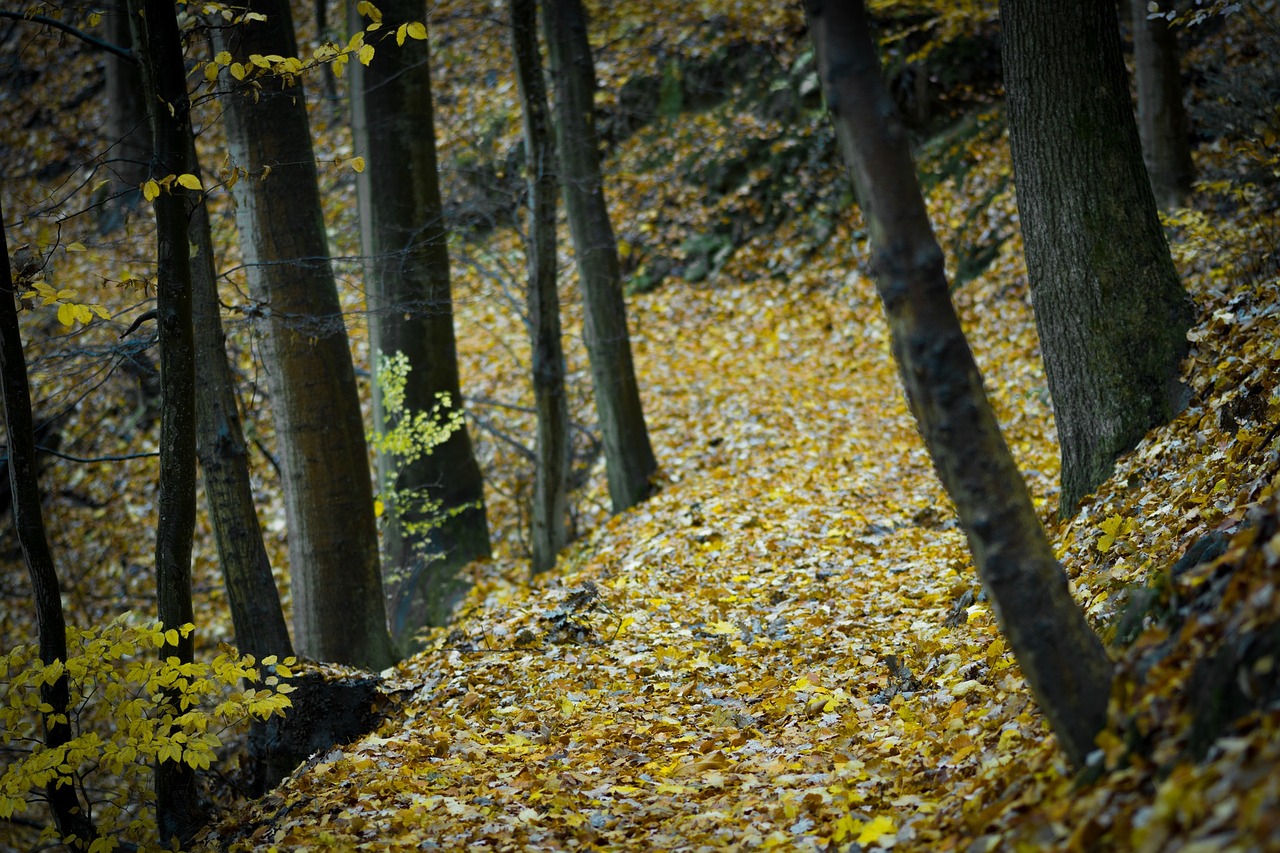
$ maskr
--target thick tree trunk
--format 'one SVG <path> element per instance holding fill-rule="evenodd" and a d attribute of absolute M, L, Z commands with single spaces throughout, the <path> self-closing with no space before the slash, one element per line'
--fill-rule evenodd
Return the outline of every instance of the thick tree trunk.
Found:
<path fill-rule="evenodd" d="M 44 525 L 38 481 L 37 451 L 27 372 L 16 307 L 16 294 L 10 265 L 5 234 L 0 227 L 0 389 L 7 440 L 7 464 L 12 501 L 15 534 L 32 582 L 40 659 L 45 665 L 67 660 L 66 631 L 59 584 Z M 97 833 L 80 802 L 76 786 L 56 780 L 45 788 L 58 833 L 65 838 L 73 835 L 80 839 L 73 849 L 87 850 Z M 41 701 L 53 709 L 43 717 L 45 747 L 52 750 L 66 745 L 73 738 L 69 724 L 57 718 L 69 714 L 69 679 L 65 672 L 55 682 L 41 684 Z"/>
<path fill-rule="evenodd" d="M 376 372 L 381 357 L 403 353 L 410 367 L 402 412 L 385 412 L 377 382 L 374 391 L 375 425 L 387 432 L 399 421 L 433 409 L 440 394 L 448 395 L 454 408 L 462 405 L 453 318 L 447 234 L 443 219 L 435 146 L 428 41 L 407 37 L 401 47 L 389 38 L 381 39 L 369 67 L 350 63 L 355 151 L 366 158 L 366 168 L 357 178 L 373 367 Z M 383 517 L 383 543 L 387 572 L 397 577 L 399 589 L 392 604 L 392 627 L 397 642 L 405 647 L 422 625 L 446 625 L 453 607 L 469 587 L 459 570 L 471 561 L 491 555 L 482 478 L 465 423 L 429 454 L 409 463 L 394 455 L 380 454 L 378 462 L 381 491 L 388 510 Z M 423 18 L 424 7 L 413 0 L 391 0 L 378 4 L 387 32 Z M 422 496 L 439 505 L 434 513 L 421 509 Z M 413 529 L 436 516 L 439 524 L 428 530 Z"/>
<path fill-rule="evenodd" d="M 544 0 L 543 22 L 555 83 L 555 128 L 561 180 L 577 262 L 585 312 L 585 340 L 591 365 L 598 417 L 605 453 L 612 511 L 620 512 L 648 497 L 657 465 L 649 440 L 633 364 L 616 243 L 603 193 L 598 140 L 593 119 L 593 102 L 596 84 L 582 0 Z"/>
<path fill-rule="evenodd" d="M 197 453 L 204 480 L 205 494 L 239 651 L 259 659 L 267 655 L 292 656 L 293 650 L 253 499 L 248 460 L 231 368 L 227 360 L 207 207 L 203 199 L 193 209 L 188 236 L 197 253 L 192 262 L 193 317 L 196 370 Z M 192 174 L 200 175 L 195 154 L 191 155 Z"/>
<path fill-rule="evenodd" d="M 189 190 L 176 183 L 153 200 L 157 231 L 156 308 L 159 337 L 162 408 L 160 442 L 159 518 L 156 535 L 156 571 L 159 620 L 168 628 L 178 628 L 194 621 L 191 579 L 191 556 L 196 510 L 196 458 L 195 357 L 192 318 L 192 281 L 188 235 L 189 215 L 196 201 Z M 190 113 L 180 32 L 173 4 L 164 0 L 129 0 L 130 16 L 146 100 L 150 107 L 154 179 L 189 174 L 193 171 Z M 206 821 L 198 801 L 194 768 L 180 760 L 156 762 L 157 823 L 161 839 L 185 844 Z M 194 634 L 185 633 L 173 649 L 164 648 L 160 654 L 191 664 L 194 659 Z M 169 696 L 167 713 L 180 714 L 176 696 Z"/>
<path fill-rule="evenodd" d="M 302 655 L 381 670 L 394 660 L 386 624 L 368 458 L 351 355 L 328 252 L 303 90 L 267 75 L 259 87 L 243 86 L 223 99 L 231 160 L 249 173 L 236 184 L 237 220 L 250 291 L 262 314 L 268 378 L 285 490 L 295 642 Z M 230 29 L 215 29 L 215 42 L 244 64 L 252 54 L 294 56 L 298 53 L 288 4 L 279 0 L 254 0 L 248 7 L 267 18 Z"/>
<path fill-rule="evenodd" d="M 1184 402 L 1178 372 L 1194 310 L 1172 264 L 1143 163 L 1122 60 L 1115 4 L 1102 0 L 1073 4 L 1044 4 L 1018 0 L 1002 0 L 1003 58 L 1014 174 L 1033 303 L 1063 452 L 1060 513 L 1070 515 L 1080 500 L 1109 477 L 1116 457 L 1132 448 L 1151 427 L 1168 421 Z"/>
<path fill-rule="evenodd" d="M 1131 0 L 1138 107 L 1138 125 L 1144 159 L 1156 202 L 1166 210 L 1182 205 L 1191 191 L 1194 175 L 1190 144 L 1189 122 L 1184 104 L 1176 34 L 1163 17 L 1153 18 L 1148 17 L 1147 0 Z"/>
<path fill-rule="evenodd" d="M 138 65 L 115 55 L 105 57 L 106 69 L 106 95 L 109 106 L 106 131 L 110 147 L 105 156 L 106 168 L 111 179 L 110 193 L 98 215 L 99 230 L 105 233 L 121 225 L 129 210 L 137 206 L 142 199 L 140 187 L 147 177 L 151 153 L 151 144 L 146 107 Z M 104 17 L 107 42 L 128 48 L 132 40 L 126 0 L 112 0 L 109 10 Z"/>
<path fill-rule="evenodd" d="M 919 188 L 907 138 L 882 79 L 863 4 L 807 0 L 806 9 L 818 57 L 819 71 L 840 143 L 871 234 L 877 285 L 890 324 L 893 351 L 914 413 L 940 477 L 958 511 L 981 578 L 992 600 L 998 621 L 1039 704 L 1073 764 L 1081 767 L 1106 719 L 1112 669 L 1104 649 L 1070 596 L 1066 576 L 1057 562 L 987 400 L 982 381 L 949 298 L 942 253 L 935 240 Z"/>
<path fill-rule="evenodd" d="M 536 0 L 510 0 L 512 39 L 523 109 L 531 216 L 528 241 L 529 284 L 527 294 L 532 351 L 532 367 L 537 423 L 536 475 L 533 507 L 532 570 L 535 574 L 553 568 L 558 553 L 568 541 L 566 520 L 569 467 L 569 426 L 557 287 L 556 234 L 556 201 L 557 187 L 554 146 L 538 44 Z"/>

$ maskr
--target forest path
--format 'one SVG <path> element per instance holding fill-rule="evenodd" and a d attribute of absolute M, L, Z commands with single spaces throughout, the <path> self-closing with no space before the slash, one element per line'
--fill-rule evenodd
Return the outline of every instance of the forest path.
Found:
<path fill-rule="evenodd" d="M 870 282 L 856 276 L 842 288 L 789 289 L 778 284 L 672 289 L 637 300 L 633 314 L 635 351 L 664 485 L 654 498 L 608 523 L 566 554 L 558 571 L 528 587 L 514 571 L 481 579 L 453 635 L 401 667 L 406 704 L 376 735 L 328 755 L 267 798 L 297 803 L 286 821 L 260 827 L 252 843 L 301 844 L 326 839 L 412 845 L 429 838 L 444 848 L 564 849 L 592 844 L 690 849 L 752 843 L 818 849 L 830 839 L 892 842 L 894 832 L 927 844 L 937 801 L 1002 748 L 1045 734 L 987 610 L 960 596 L 977 591 L 966 550 L 909 417 Z"/>

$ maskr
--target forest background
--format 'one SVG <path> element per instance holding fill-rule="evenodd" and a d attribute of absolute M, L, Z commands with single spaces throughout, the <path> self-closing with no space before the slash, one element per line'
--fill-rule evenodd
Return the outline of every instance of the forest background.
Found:
<path fill-rule="evenodd" d="M 1195 147 L 1196 192 L 1164 219 L 1176 263 L 1199 311 L 1184 372 L 1194 400 L 1170 425 L 1154 430 L 1070 519 L 1058 521 L 1058 444 L 1028 296 L 1001 95 L 995 7 L 880 4 L 882 62 L 913 133 L 923 186 L 961 316 L 1004 431 L 1085 612 L 1121 664 L 1113 719 L 1093 774 L 1077 781 L 1032 702 L 975 578 L 964 540 L 905 404 L 873 286 L 865 234 L 823 106 L 800 7 L 590 8 L 608 200 L 628 285 L 631 341 L 659 473 L 654 497 L 614 516 L 600 447 L 570 243 L 562 236 L 559 268 L 573 465 L 570 519 L 576 537 L 551 572 L 529 581 L 535 425 L 526 316 L 523 127 L 504 4 L 440 3 L 429 8 L 436 128 L 450 242 L 461 382 L 484 489 L 493 558 L 468 567 L 472 587 L 451 625 L 438 629 L 378 687 L 387 720 L 364 740 L 320 752 L 262 801 L 223 816 L 202 844 L 247 847 L 384 843 L 568 848 L 595 845 L 965 848 L 1024 846 L 1245 849 L 1277 843 L 1275 511 L 1277 463 L 1276 140 L 1277 35 L 1268 3 L 1218 9 L 1179 29 Z M 43 455 L 40 478 L 67 619 L 74 628 L 144 632 L 154 615 L 159 419 L 155 342 L 147 328 L 121 336 L 153 300 L 153 225 L 145 207 L 116 209 L 97 184 L 110 137 L 103 52 L 59 30 L 6 19 L 4 224 L 15 269 L 37 293 L 21 316 Z M 235 238 L 219 100 L 197 98 L 194 113 L 258 512 L 284 608 L 292 605 L 278 458 L 256 325 Z M 306 77 L 327 232 L 368 422 L 372 381 L 355 186 L 358 173 L 341 77 L 318 68 Z M 31 751 L 19 646 L 35 637 L 29 580 L 17 548 L 7 544 L 2 582 L 7 718 L 6 768 Z M 128 842 L 152 839 L 146 778 L 97 756 L 75 769 L 97 816 Z M 197 657 L 208 660 L 234 638 L 209 520 L 198 518 L 193 569 Z M 220 733 L 207 795 L 226 808 L 252 787 L 234 728 Z M 38 798 L 3 822 L 8 844 L 31 849 L 50 821 Z M 77 724 L 110 735 L 128 728 L 90 700 Z M 295 8 L 303 46 L 324 42 L 314 8 Z M 45 8 L 93 34 L 94 10 Z"/>

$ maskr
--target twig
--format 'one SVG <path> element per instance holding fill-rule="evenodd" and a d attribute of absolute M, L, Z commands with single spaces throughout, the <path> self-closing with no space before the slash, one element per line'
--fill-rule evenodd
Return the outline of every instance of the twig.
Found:
<path fill-rule="evenodd" d="M 0 17 L 21 21 L 30 21 L 46 25 L 63 31 L 89 44 L 136 65 L 137 61 L 131 50 L 109 43 L 61 21 L 42 14 L 29 15 L 6 10 L 0 10 Z"/>

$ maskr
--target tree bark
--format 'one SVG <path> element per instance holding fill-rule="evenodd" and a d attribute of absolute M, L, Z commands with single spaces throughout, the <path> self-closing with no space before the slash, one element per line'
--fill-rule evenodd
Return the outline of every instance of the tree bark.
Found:
<path fill-rule="evenodd" d="M 39 490 L 37 452 L 28 378 L 17 313 L 15 289 L 4 231 L 0 227 L 0 387 L 7 440 L 8 470 L 16 537 L 31 579 L 37 625 L 40 660 L 44 665 L 67 661 L 66 628 L 56 567 L 47 539 Z M 76 836 L 75 850 L 87 850 L 97 833 L 81 804 L 73 777 L 70 784 L 49 783 L 45 790 L 58 832 L 64 838 Z M 73 736 L 65 716 L 70 712 L 69 679 L 65 671 L 56 681 L 40 685 L 41 701 L 53 709 L 42 716 L 45 748 L 52 750 L 65 746 Z"/>
<path fill-rule="evenodd" d="M 585 312 L 584 335 L 590 361 L 598 416 L 606 460 L 608 481 L 613 512 L 621 512 L 649 496 L 657 466 L 647 430 L 632 359 L 623 290 L 615 239 L 603 193 L 598 138 L 594 127 L 593 102 L 596 83 L 582 0 L 546 0 L 543 5 L 543 23 L 555 84 L 555 128 L 561 180 L 576 257 Z"/>
<path fill-rule="evenodd" d="M 818 58 L 819 72 L 837 135 L 871 235 L 877 286 L 890 326 L 893 348 L 911 407 L 939 475 L 957 509 L 980 576 L 992 600 L 995 613 L 1035 697 L 1073 764 L 1081 767 L 1106 719 L 1112 669 L 1104 649 L 1070 596 L 1066 576 L 1058 564 L 988 402 L 980 376 L 949 297 L 942 256 L 930 225 L 911 157 L 908 138 L 883 82 L 863 3 L 806 1 L 806 10 Z"/>
<path fill-rule="evenodd" d="M 249 286 L 263 322 L 268 379 L 285 490 L 295 642 L 302 655 L 380 670 L 395 660 L 386 624 L 368 458 L 352 360 L 328 250 L 302 87 L 268 75 L 224 98 L 224 113 L 231 159 L 249 173 L 236 184 L 237 220 Z M 295 56 L 297 51 L 289 5 L 281 0 L 252 0 L 248 9 L 267 18 L 228 29 L 215 29 L 215 42 L 244 64 L 252 54 Z"/>
<path fill-rule="evenodd" d="M 205 494 L 239 651 L 259 659 L 267 655 L 292 656 L 293 650 L 254 503 L 245 441 L 237 402 L 234 377 L 227 359 L 207 206 L 202 198 L 192 212 L 188 237 L 196 252 L 192 265 L 193 316 L 196 375 L 197 454 L 204 480 Z M 191 155 L 192 174 L 201 175 L 195 153 Z"/>
<path fill-rule="evenodd" d="M 373 369 L 375 374 L 382 356 L 403 353 L 410 367 L 403 409 L 398 415 L 385 411 L 380 388 L 374 383 L 374 419 L 378 430 L 389 431 L 399 421 L 433 409 L 440 394 L 448 395 L 454 408 L 462 405 L 453 316 L 449 260 L 436 157 L 428 41 L 406 37 L 402 46 L 384 37 L 368 67 L 350 63 L 354 149 L 366 158 L 365 170 L 357 177 Z M 491 556 L 482 477 L 465 423 L 434 451 L 412 462 L 384 454 L 378 457 L 379 480 L 388 512 L 383 515 L 383 544 L 387 573 L 400 577 L 391 612 L 394 637 L 404 647 L 423 625 L 444 625 L 470 584 L 459 572 L 469 562 Z M 378 3 L 386 33 L 423 18 L 424 6 L 413 0 L 390 0 Z M 422 496 L 439 505 L 434 513 L 414 505 L 413 496 Z M 395 492 L 411 499 L 398 505 L 386 499 Z M 414 531 L 413 526 L 434 520 L 439 522 L 429 530 Z"/>
<path fill-rule="evenodd" d="M 556 262 L 556 192 L 555 153 L 538 44 L 536 0 L 509 0 L 512 40 L 524 118 L 528 184 L 531 214 L 528 241 L 529 280 L 527 294 L 532 352 L 532 369 L 537 424 L 536 471 L 533 512 L 532 570 L 535 574 L 551 569 L 568 539 L 566 517 L 568 504 L 569 450 L 569 423 L 565 383 L 565 367 L 561 339 Z"/>
<path fill-rule="evenodd" d="M 191 557 L 196 510 L 195 361 L 192 316 L 192 280 L 188 236 L 189 217 L 196 199 L 177 182 L 153 199 L 157 236 L 156 308 L 159 339 L 162 406 L 160 441 L 159 517 L 156 535 L 157 615 L 166 628 L 179 628 L 193 621 Z M 180 34 L 174 5 L 164 0 L 129 0 L 130 18 L 150 120 L 153 180 L 192 173 L 190 112 Z M 157 824 L 162 841 L 185 844 L 206 821 L 198 801 L 194 768 L 180 760 L 156 762 Z M 162 649 L 162 657 L 176 657 L 183 665 L 194 662 L 194 633 L 185 633 L 173 649 Z M 176 695 L 171 695 L 164 713 L 178 716 L 181 712 Z"/>
<path fill-rule="evenodd" d="M 1081 499 L 1109 477 L 1116 457 L 1135 446 L 1149 428 L 1166 422 L 1186 401 L 1177 377 L 1194 311 L 1173 267 L 1143 163 L 1122 60 L 1115 4 L 1102 0 L 1070 5 L 1002 0 L 1003 56 L 1013 166 L 1032 297 L 1061 444 L 1062 486 L 1060 513 L 1070 516 Z"/>
<path fill-rule="evenodd" d="M 109 197 L 104 203 L 98 218 L 99 231 L 106 233 L 123 224 L 129 210 L 137 206 L 142 198 L 140 189 L 147 176 L 151 153 L 151 144 L 146 107 L 138 65 L 115 55 L 105 57 L 107 99 L 109 108 L 106 131 L 111 146 L 106 155 L 106 165 L 112 180 Z M 104 16 L 107 42 L 128 48 L 132 40 L 126 0 L 113 0 Z"/>
<path fill-rule="evenodd" d="M 1138 125 L 1144 160 L 1154 195 L 1161 208 L 1172 209 L 1182 205 L 1190 194 L 1194 177 L 1187 112 L 1184 105 L 1176 34 L 1163 17 L 1148 17 L 1147 0 L 1131 0 L 1138 107 Z"/>

